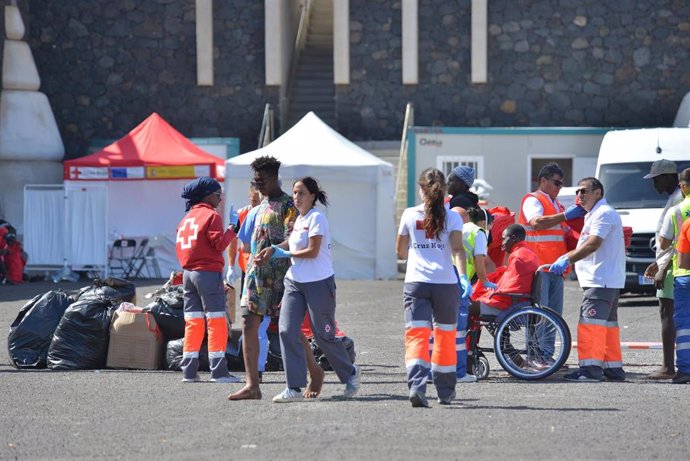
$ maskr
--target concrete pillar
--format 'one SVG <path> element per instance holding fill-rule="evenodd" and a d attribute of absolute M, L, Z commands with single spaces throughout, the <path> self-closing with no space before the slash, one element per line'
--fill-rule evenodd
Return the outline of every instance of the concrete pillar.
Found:
<path fill-rule="evenodd" d="M 402 0 L 402 80 L 403 84 L 418 84 L 418 0 Z"/>
<path fill-rule="evenodd" d="M 197 85 L 202 86 L 213 86 L 214 82 L 213 49 L 213 0 L 196 0 L 196 39 L 197 61 Z"/>
<path fill-rule="evenodd" d="M 285 6 L 285 0 L 265 0 L 265 71 L 266 85 L 282 85 L 284 82 L 283 78 L 285 73 L 284 70 L 287 60 L 284 54 L 284 50 Z"/>
<path fill-rule="evenodd" d="M 488 5 L 488 0 L 472 0 L 471 9 L 471 79 L 472 83 L 486 83 L 487 79 L 488 55 L 487 57 Z"/>
<path fill-rule="evenodd" d="M 349 25 L 349 0 L 334 0 L 333 20 L 334 64 L 334 84 L 350 84 L 350 48 Z"/>

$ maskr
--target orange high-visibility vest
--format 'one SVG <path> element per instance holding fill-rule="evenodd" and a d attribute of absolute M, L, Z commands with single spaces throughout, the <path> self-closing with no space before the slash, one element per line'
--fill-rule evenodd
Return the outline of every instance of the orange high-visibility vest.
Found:
<path fill-rule="evenodd" d="M 536 254 L 540 265 L 550 264 L 556 261 L 559 257 L 567 252 L 567 248 L 565 242 L 565 228 L 560 224 L 547 229 L 539 230 L 534 230 L 527 221 L 523 212 L 523 205 L 525 200 L 531 196 L 537 198 L 542 205 L 544 212 L 544 216 L 555 215 L 564 211 L 563 207 L 558 201 L 556 208 L 547 194 L 542 193 L 532 192 L 524 196 L 520 205 L 520 209 L 518 217 L 518 223 L 524 226 L 526 230 L 526 237 L 525 242 Z"/>

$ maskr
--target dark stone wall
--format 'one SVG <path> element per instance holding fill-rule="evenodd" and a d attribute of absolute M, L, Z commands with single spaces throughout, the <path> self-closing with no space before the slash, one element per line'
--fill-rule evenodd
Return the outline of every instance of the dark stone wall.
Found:
<path fill-rule="evenodd" d="M 690 2 L 686 0 L 489 0 L 488 84 L 470 84 L 470 0 L 419 0 L 419 85 L 401 85 L 401 2 L 397 0 L 350 0 L 351 84 L 336 87 L 337 130 L 354 140 L 399 139 L 406 102 L 415 103 L 415 124 L 429 126 L 670 126 L 683 95 L 690 90 Z M 254 150 L 265 103 L 272 103 L 278 113 L 278 88 L 265 86 L 264 45 L 264 2 L 253 0 L 214 1 L 215 86 L 196 86 L 195 0 L 104 0 L 72 1 L 20 0 L 29 32 L 28 37 L 42 80 L 42 91 L 48 95 L 65 143 L 68 158 L 85 155 L 90 139 L 120 137 L 155 110 L 188 137 L 241 137 L 241 151 Z"/>
<path fill-rule="evenodd" d="M 579 0 L 489 0 L 488 84 L 470 83 L 470 1 L 419 0 L 419 85 L 401 85 L 401 2 L 385 0 L 351 0 L 351 85 L 337 87 L 338 126 L 345 135 L 357 139 L 397 139 L 401 133 L 405 105 L 409 100 L 415 104 L 415 124 L 426 126 L 604 126 L 630 127 L 671 125 L 681 99 L 690 89 L 690 2 L 683 0 Z"/>
<path fill-rule="evenodd" d="M 112 138 L 122 136 L 152 112 L 157 112 L 187 137 L 240 137 L 242 151 L 254 150 L 266 102 L 277 104 L 277 89 L 264 86 L 264 2 L 214 1 L 214 87 L 200 87 L 196 82 L 195 0 L 110 0 L 68 1 L 30 0 L 30 42 L 42 81 L 42 90 L 49 96 L 66 148 L 66 159 L 85 155 L 91 138 Z"/>

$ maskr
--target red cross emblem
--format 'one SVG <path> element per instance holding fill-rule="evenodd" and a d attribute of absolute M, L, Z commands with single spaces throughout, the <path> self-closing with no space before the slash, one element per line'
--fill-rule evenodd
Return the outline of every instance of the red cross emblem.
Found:
<path fill-rule="evenodd" d="M 178 230 L 176 241 L 178 243 L 180 243 L 181 249 L 188 249 L 192 247 L 192 241 L 196 240 L 197 238 L 199 227 L 195 222 L 195 218 L 189 218 L 184 221 L 182 225 Z"/>

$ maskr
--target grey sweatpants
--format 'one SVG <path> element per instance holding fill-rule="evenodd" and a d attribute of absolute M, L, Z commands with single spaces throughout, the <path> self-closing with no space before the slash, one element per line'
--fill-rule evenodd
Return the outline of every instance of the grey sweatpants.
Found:
<path fill-rule="evenodd" d="M 287 387 L 300 388 L 307 385 L 307 374 L 305 352 L 300 340 L 301 328 L 306 312 L 309 312 L 311 327 L 316 342 L 327 358 L 342 383 L 346 383 L 355 370 L 344 345 L 335 335 L 335 292 L 336 288 L 334 275 L 326 279 L 314 282 L 300 283 L 285 277 L 284 282 L 285 291 L 282 300 L 279 323 L 279 330 L 281 350 L 286 377 Z"/>

